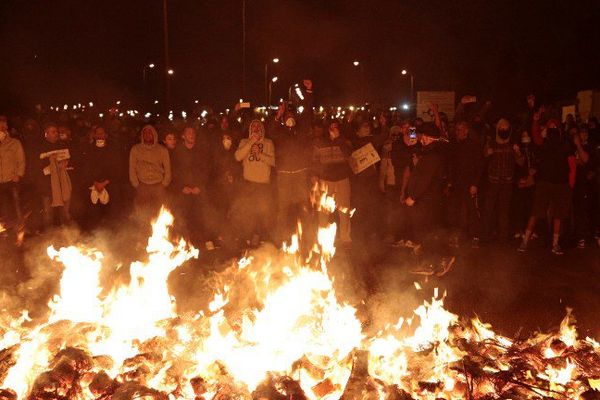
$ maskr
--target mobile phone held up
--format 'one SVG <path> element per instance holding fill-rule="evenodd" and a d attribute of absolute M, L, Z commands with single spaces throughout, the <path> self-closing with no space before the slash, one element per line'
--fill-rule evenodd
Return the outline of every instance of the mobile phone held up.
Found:
<path fill-rule="evenodd" d="M 409 139 L 414 140 L 418 139 L 417 138 L 417 136 L 416 127 L 410 127 L 409 130 Z"/>

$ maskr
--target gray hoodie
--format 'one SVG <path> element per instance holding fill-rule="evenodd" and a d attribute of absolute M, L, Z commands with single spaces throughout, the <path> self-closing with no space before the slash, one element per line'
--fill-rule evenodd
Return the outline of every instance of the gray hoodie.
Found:
<path fill-rule="evenodd" d="M 158 143 L 158 134 L 155 128 L 150 125 L 145 125 L 141 131 L 141 143 L 134 145 L 130 151 L 129 168 L 129 175 L 130 181 L 133 187 L 138 187 L 140 183 L 150 185 L 161 184 L 167 187 L 171 181 L 171 167 L 168 150 L 163 146 Z M 146 129 L 150 129 L 154 138 L 152 145 L 144 144 L 143 139 L 143 133 Z"/>
<path fill-rule="evenodd" d="M 235 157 L 237 161 L 241 161 L 243 166 L 243 175 L 245 180 L 256 183 L 270 183 L 270 177 L 271 169 L 275 164 L 275 151 L 273 143 L 270 139 L 265 138 L 265 133 L 264 126 L 260 120 L 255 119 L 250 123 L 249 130 L 249 139 L 242 139 L 235 153 Z M 251 139 L 252 133 L 252 124 L 260 124 L 260 138 L 257 142 Z M 251 151 L 254 147 L 255 151 Z"/>

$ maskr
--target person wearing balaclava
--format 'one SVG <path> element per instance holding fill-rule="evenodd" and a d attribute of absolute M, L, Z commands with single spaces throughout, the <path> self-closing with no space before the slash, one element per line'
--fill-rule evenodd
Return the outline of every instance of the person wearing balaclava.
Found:
<path fill-rule="evenodd" d="M 151 125 L 145 125 L 141 131 L 141 142 L 133 146 L 130 152 L 129 161 L 129 178 L 131 185 L 136 189 L 135 200 L 135 204 L 138 211 L 145 210 L 151 213 L 157 212 L 165 197 L 165 188 L 171 183 L 171 164 L 168 151 L 165 147 L 158 144 L 158 134 L 155 128 Z"/>
<path fill-rule="evenodd" d="M 88 146 L 87 155 L 83 162 L 83 172 L 84 178 L 82 183 L 86 196 L 84 199 L 87 205 L 86 210 L 85 217 L 82 222 L 82 228 L 91 230 L 101 226 L 106 220 L 113 206 L 119 206 L 120 201 L 117 200 L 119 192 L 115 185 L 115 176 L 120 166 L 118 156 L 115 148 L 108 140 L 108 136 L 103 126 L 95 126 L 92 132 L 92 143 Z"/>
<path fill-rule="evenodd" d="M 559 242 L 562 219 L 568 218 L 571 212 L 572 198 L 572 191 L 569 183 L 570 167 L 570 162 L 577 156 L 583 164 L 589 162 L 589 155 L 583 147 L 578 135 L 572 146 L 563 138 L 560 121 L 551 118 L 546 124 L 543 144 L 540 149 L 537 164 L 535 168 L 535 177 L 537 181 L 534 198 L 533 209 L 518 251 L 523 252 L 527 250 L 530 238 L 534 231 L 537 219 L 546 217 L 550 210 L 553 225 L 552 253 L 562 256 L 563 252 Z"/>
<path fill-rule="evenodd" d="M 309 131 L 297 127 L 297 115 L 290 110 L 286 111 L 282 103 L 272 123 L 270 133 L 277 151 L 277 161 L 275 166 L 277 174 L 277 228 L 276 241 L 281 242 L 288 240 L 295 231 L 297 222 L 306 218 L 309 200 L 309 190 L 308 171 L 310 160 Z"/>
<path fill-rule="evenodd" d="M 484 198 L 483 220 L 484 226 L 484 239 L 490 240 L 494 231 L 498 240 L 503 241 L 508 239 L 509 229 L 509 216 L 510 204 L 513 187 L 513 180 L 517 165 L 523 165 L 523 156 L 518 145 L 511 143 L 512 126 L 507 119 L 502 118 L 497 122 L 495 138 L 485 146 L 484 155 L 487 160 L 487 186 Z"/>
<path fill-rule="evenodd" d="M 25 174 L 25 156 L 21 142 L 17 139 L 10 137 L 7 123 L 4 121 L 0 121 L 0 204 L 12 204 L 14 208 L 15 224 L 20 224 L 22 219 L 19 184 Z M 5 211 L 8 207 L 4 209 L 0 209 L 0 220 L 8 220 L 8 215 L 4 216 L 1 213 Z"/>
<path fill-rule="evenodd" d="M 275 214 L 272 204 L 271 187 L 271 170 L 275 165 L 275 148 L 273 142 L 265 136 L 265 129 L 263 123 L 257 119 L 253 119 L 250 124 L 248 130 L 248 138 L 242 139 L 235 153 L 235 159 L 242 163 L 243 175 L 243 182 L 241 194 L 234 204 L 236 224 L 246 238 L 252 237 L 251 244 L 258 245 L 261 238 L 268 234 L 273 225 L 272 221 Z"/>

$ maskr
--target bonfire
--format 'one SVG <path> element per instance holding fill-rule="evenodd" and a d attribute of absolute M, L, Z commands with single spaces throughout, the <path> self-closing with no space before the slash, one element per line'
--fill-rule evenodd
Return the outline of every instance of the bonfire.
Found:
<path fill-rule="evenodd" d="M 569 310 L 558 331 L 523 339 L 506 338 L 493 332 L 490 326 L 476 319 L 464 320 L 443 308 L 444 295 L 436 289 L 431 300 L 374 335 L 366 335 L 355 308 L 339 299 L 327 266 L 335 253 L 336 223 L 321 217 L 315 243 L 308 252 L 301 252 L 302 228 L 278 253 L 253 252 L 211 277 L 212 299 L 206 309 L 195 313 L 177 313 L 176 300 L 169 292 L 167 282 L 169 274 L 199 253 L 183 239 L 173 240 L 170 231 L 174 217 L 164 208 L 154 223 L 147 247 L 147 260 L 129 265 L 130 282 L 107 291 L 99 284 L 104 258 L 100 251 L 77 246 L 48 250 L 49 261 L 63 268 L 59 293 L 48 301 L 48 316 L 42 323 L 33 323 L 24 310 L 19 318 L 2 315 L 0 327 L 0 400 L 75 399 L 194 399 L 201 400 L 234 399 L 588 399 L 600 399 L 600 345 L 591 338 L 579 339 Z M 314 203 L 322 216 L 336 210 L 334 199 L 322 191 Z"/>

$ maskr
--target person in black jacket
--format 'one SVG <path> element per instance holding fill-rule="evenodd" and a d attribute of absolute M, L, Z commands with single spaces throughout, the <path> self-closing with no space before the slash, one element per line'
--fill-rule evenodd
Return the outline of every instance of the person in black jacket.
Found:
<path fill-rule="evenodd" d="M 190 125 L 183 129 L 182 141 L 178 143 L 173 153 L 172 167 L 173 175 L 172 183 L 173 187 L 174 202 L 180 215 L 179 221 L 183 223 L 183 230 L 197 241 L 205 244 L 208 249 L 212 249 L 211 237 L 210 237 L 213 224 L 208 213 L 208 199 L 207 186 L 211 156 L 208 144 L 204 141 L 198 140 L 195 128 Z"/>
<path fill-rule="evenodd" d="M 478 204 L 478 190 L 482 169 L 482 154 L 479 143 L 469 136 L 469 125 L 465 120 L 456 124 L 456 141 L 451 144 L 449 154 L 449 172 L 447 185 L 449 192 L 449 220 L 454 231 L 450 239 L 450 245 L 454 247 L 458 246 L 459 237 L 461 234 L 468 237 L 472 243 L 472 247 L 478 247 L 480 231 L 480 222 Z"/>
<path fill-rule="evenodd" d="M 438 214 L 439 202 L 442 191 L 442 182 L 444 166 L 444 159 L 441 151 L 442 147 L 437 129 L 429 124 L 425 124 L 420 128 L 419 137 L 422 149 L 417 162 L 409 178 L 406 193 L 405 205 L 409 208 L 407 215 L 410 221 L 415 239 L 418 245 L 423 245 L 435 224 L 436 218 Z"/>
<path fill-rule="evenodd" d="M 83 184 L 87 190 L 86 211 L 85 217 L 82 222 L 82 228 L 87 229 L 92 229 L 96 228 L 104 222 L 109 215 L 111 208 L 120 206 L 118 199 L 119 192 L 116 188 L 114 183 L 116 176 L 122 166 L 119 159 L 119 155 L 114 147 L 108 140 L 108 136 L 105 130 L 102 126 L 98 126 L 93 129 L 92 137 L 94 142 L 90 145 L 87 145 L 86 157 L 83 161 Z M 106 194 L 102 194 L 104 190 Z"/>
<path fill-rule="evenodd" d="M 277 174 L 277 236 L 278 241 L 288 240 L 290 236 L 295 230 L 297 219 L 306 219 L 306 213 L 308 209 L 309 193 L 308 170 L 310 159 L 309 132 L 297 126 L 297 116 L 290 110 L 286 111 L 282 103 L 269 130 L 272 139 L 277 150 L 276 170 Z"/>

